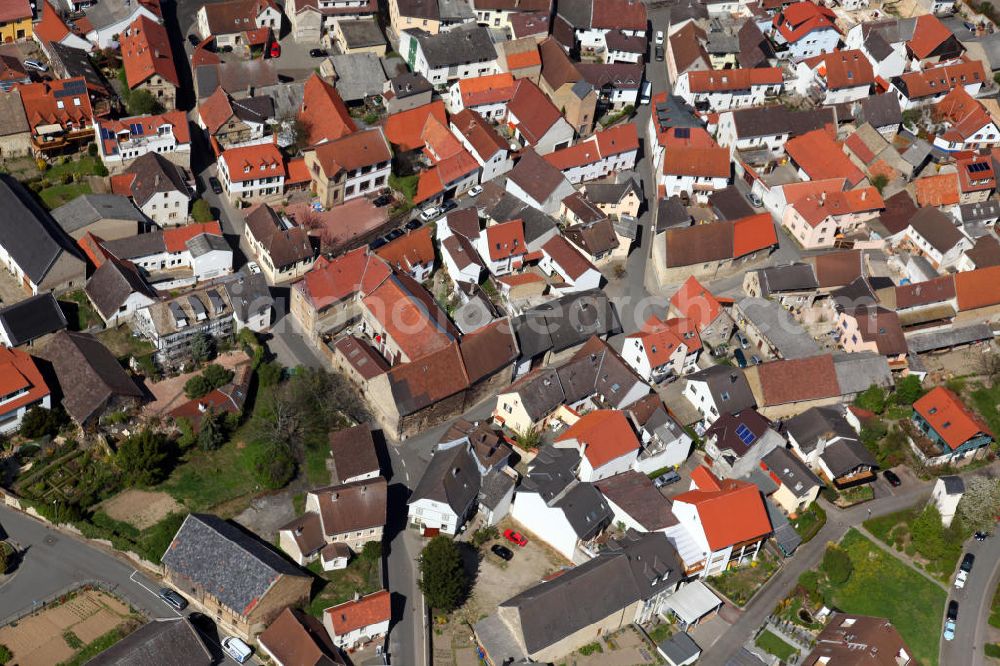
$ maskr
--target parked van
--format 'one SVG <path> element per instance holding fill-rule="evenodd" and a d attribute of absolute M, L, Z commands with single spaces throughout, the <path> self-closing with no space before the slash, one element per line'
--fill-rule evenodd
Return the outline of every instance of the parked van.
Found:
<path fill-rule="evenodd" d="M 734 352 L 734 357 L 737 363 L 740 368 L 747 368 L 747 362 L 746 358 L 741 349 L 736 349 Z"/>
<path fill-rule="evenodd" d="M 237 637 L 232 636 L 225 638 L 222 642 L 222 647 L 224 652 L 230 657 L 242 665 L 249 660 L 253 653 L 252 649 L 242 640 Z"/>

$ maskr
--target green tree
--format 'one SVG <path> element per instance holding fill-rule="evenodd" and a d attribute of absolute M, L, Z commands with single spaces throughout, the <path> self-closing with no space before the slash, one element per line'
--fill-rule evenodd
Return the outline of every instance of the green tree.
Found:
<path fill-rule="evenodd" d="M 202 397 L 211 391 L 213 387 L 209 381 L 201 374 L 190 377 L 185 383 L 183 389 L 186 397 L 190 399 L 196 399 Z"/>
<path fill-rule="evenodd" d="M 541 432 L 535 426 L 531 426 L 516 435 L 516 439 L 518 446 L 527 451 L 531 451 L 536 449 L 542 444 Z"/>
<path fill-rule="evenodd" d="M 965 482 L 965 491 L 958 505 L 957 512 L 963 523 L 971 529 L 984 531 L 991 528 L 996 522 L 996 516 L 1000 514 L 1000 480 L 981 476 L 976 476 Z"/>
<path fill-rule="evenodd" d="M 177 442 L 178 447 L 183 450 L 188 449 L 197 442 L 197 433 L 194 429 L 191 420 L 186 417 L 182 417 L 176 420 L 176 424 L 180 432 Z"/>
<path fill-rule="evenodd" d="M 854 405 L 877 414 L 881 414 L 885 409 L 887 400 L 887 392 L 882 388 L 874 384 L 858 395 L 854 401 Z"/>
<path fill-rule="evenodd" d="M 908 375 L 896 383 L 893 399 L 897 404 L 904 405 L 911 405 L 922 396 L 924 392 L 919 377 L 915 375 Z"/>
<path fill-rule="evenodd" d="M 826 575 L 829 582 L 835 586 L 844 584 L 849 580 L 853 572 L 853 565 L 847 552 L 835 545 L 829 545 L 822 560 L 821 568 Z"/>
<path fill-rule="evenodd" d="M 214 357 L 215 351 L 215 344 L 213 339 L 206 332 L 202 331 L 195 335 L 191 342 L 190 353 L 192 360 L 199 363 L 209 360 Z"/>
<path fill-rule="evenodd" d="M 98 160 L 96 164 L 94 170 L 95 175 L 101 177 L 105 177 L 109 175 L 109 171 L 102 161 Z"/>
<path fill-rule="evenodd" d="M 202 375 L 213 388 L 219 388 L 231 382 L 234 377 L 234 372 L 218 364 L 210 364 L 203 370 Z"/>
<path fill-rule="evenodd" d="M 7 646 L 0 644 L 0 664 L 6 664 L 10 662 L 13 658 L 13 654 Z"/>
<path fill-rule="evenodd" d="M 22 418 L 19 432 L 22 436 L 31 439 L 47 436 L 54 436 L 69 423 L 69 419 L 62 407 L 57 407 L 51 410 L 40 406 L 35 406 L 28 410 Z"/>
<path fill-rule="evenodd" d="M 195 222 L 199 222 L 201 223 L 213 221 L 214 217 L 208 202 L 202 199 L 198 199 L 193 202 L 191 214 Z"/>
<path fill-rule="evenodd" d="M 197 434 L 197 442 L 200 449 L 204 451 L 208 451 L 217 450 L 225 443 L 227 435 L 223 414 L 209 411 L 204 414 Z"/>
<path fill-rule="evenodd" d="M 289 449 L 283 445 L 260 445 L 250 457 L 250 466 L 254 478 L 264 489 L 275 490 L 282 488 L 295 476 L 296 462 Z"/>
<path fill-rule="evenodd" d="M 277 385 L 281 380 L 284 370 L 280 364 L 272 361 L 260 365 L 258 369 L 258 379 L 261 388 Z"/>
<path fill-rule="evenodd" d="M 419 585 L 428 605 L 432 608 L 447 613 L 455 609 L 467 592 L 468 580 L 462 564 L 461 555 L 455 542 L 446 536 L 436 536 L 426 545 L 420 556 L 420 565 L 421 579 Z"/>
<path fill-rule="evenodd" d="M 871 180 L 871 183 L 881 194 L 888 183 L 888 178 L 885 174 L 879 173 L 874 176 Z"/>
<path fill-rule="evenodd" d="M 131 93 L 128 83 L 126 71 L 123 66 L 118 69 L 117 76 L 122 88 L 122 100 L 127 103 Z"/>
<path fill-rule="evenodd" d="M 130 92 L 126 101 L 127 110 L 130 115 L 147 115 L 161 112 L 163 109 L 162 105 L 147 91 L 143 89 L 138 89 Z"/>
<path fill-rule="evenodd" d="M 164 479 L 168 473 L 171 454 L 170 440 L 163 434 L 149 429 L 145 429 L 128 437 L 120 444 L 116 456 L 116 461 L 127 481 L 135 485 L 147 486 L 156 484 Z"/>
<path fill-rule="evenodd" d="M 364 544 L 360 557 L 362 560 L 370 562 L 375 562 L 380 560 L 382 556 L 382 546 L 381 541 L 370 541 Z"/>

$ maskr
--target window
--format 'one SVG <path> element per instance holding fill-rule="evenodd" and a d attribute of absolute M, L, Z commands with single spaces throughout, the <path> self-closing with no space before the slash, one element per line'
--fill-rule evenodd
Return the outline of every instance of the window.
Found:
<path fill-rule="evenodd" d="M 942 424 L 942 428 L 948 429 L 951 425 L 951 423 L 950 421 L 946 421 Z"/>
<path fill-rule="evenodd" d="M 938 409 L 937 407 L 931 407 L 928 413 L 932 415 L 937 413 Z"/>

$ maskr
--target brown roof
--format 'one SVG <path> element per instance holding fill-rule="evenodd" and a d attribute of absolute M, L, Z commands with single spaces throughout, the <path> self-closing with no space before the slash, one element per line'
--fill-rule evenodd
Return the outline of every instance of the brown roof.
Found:
<path fill-rule="evenodd" d="M 528 149 L 523 152 L 520 160 L 508 174 L 508 179 L 516 184 L 539 203 L 543 203 L 566 179 L 562 172 L 537 154 L 534 150 Z"/>
<path fill-rule="evenodd" d="M 862 266 L 863 256 L 859 250 L 843 250 L 816 255 L 813 259 L 818 286 L 824 288 L 836 287 L 846 285 L 862 275 Z"/>
<path fill-rule="evenodd" d="M 334 476 L 338 481 L 364 475 L 374 471 L 378 472 L 381 468 L 371 430 L 368 424 L 359 424 L 352 427 L 344 428 L 329 434 L 329 444 Z"/>
<path fill-rule="evenodd" d="M 663 160 L 663 174 L 670 175 L 724 178 L 729 178 L 731 166 L 729 149 L 719 147 L 700 147 L 674 146 L 665 152 Z"/>
<path fill-rule="evenodd" d="M 616 234 L 611 220 L 606 217 L 596 222 L 579 224 L 569 227 L 564 230 L 565 237 L 590 255 L 595 256 L 611 251 L 619 247 L 620 243 Z"/>
<path fill-rule="evenodd" d="M 706 39 L 706 33 L 694 23 L 690 21 L 668 39 L 668 45 L 672 53 L 678 74 L 683 73 L 700 60 L 707 65 L 709 61 L 709 56 L 703 45 Z"/>
<path fill-rule="evenodd" d="M 923 207 L 911 218 L 910 225 L 915 233 L 927 241 L 930 245 L 941 253 L 945 253 L 966 237 L 955 225 L 950 217 L 937 208 L 929 207 Z"/>
<path fill-rule="evenodd" d="M 517 126 L 519 132 L 532 144 L 537 143 L 556 122 L 563 117 L 559 110 L 539 88 L 529 79 L 519 79 L 514 95 L 508 104 L 508 113 L 513 114 L 519 122 Z"/>
<path fill-rule="evenodd" d="M 468 142 L 480 157 L 487 160 L 498 152 L 508 150 L 508 145 L 493 127 L 483 119 L 479 113 L 469 109 L 464 109 L 456 114 L 452 115 L 450 121 L 458 131 Z"/>
<path fill-rule="evenodd" d="M 890 234 L 896 234 L 906 229 L 909 225 L 909 220 L 917 212 L 917 207 L 912 198 L 906 190 L 902 190 L 885 200 L 885 208 L 879 216 L 879 220 Z"/>
<path fill-rule="evenodd" d="M 681 266 L 725 260 L 733 257 L 733 224 L 729 222 L 717 222 L 673 229 L 665 232 L 667 267 Z"/>
<path fill-rule="evenodd" d="M 315 155 L 326 176 L 331 178 L 340 171 L 351 171 L 388 161 L 392 156 L 387 142 L 380 129 L 371 129 L 352 133 L 335 140 L 323 143 L 315 147 Z"/>
<path fill-rule="evenodd" d="M 339 653 L 319 619 L 289 607 L 282 611 L 279 615 L 258 638 L 259 643 L 283 666 L 338 666 L 344 663 L 340 657 Z"/>
<path fill-rule="evenodd" d="M 886 356 L 895 356 L 908 353 L 908 346 L 898 317 L 895 312 L 879 307 L 873 308 L 861 307 L 850 313 L 857 321 L 861 338 L 865 341 L 875 343 L 879 354 Z"/>
<path fill-rule="evenodd" d="M 348 335 L 339 339 L 334 346 L 337 351 L 342 354 L 354 370 L 365 380 L 369 380 L 387 371 L 390 367 L 383 357 L 376 352 L 371 346 L 355 337 Z"/>
<path fill-rule="evenodd" d="M 274 3 L 269 0 L 230 0 L 222 3 L 209 3 L 204 5 L 210 33 L 216 36 L 243 32 L 251 28 L 256 29 L 255 18 L 267 7 L 275 7 Z"/>
<path fill-rule="evenodd" d="M 315 552 L 323 547 L 327 543 L 323 535 L 320 517 L 315 512 L 307 512 L 283 525 L 279 528 L 279 532 L 289 531 L 301 554 L 307 555 Z"/>
<path fill-rule="evenodd" d="M 426 226 L 408 233 L 394 240 L 377 250 L 375 253 L 395 268 L 408 272 L 419 266 L 433 265 L 435 257 L 431 226 Z"/>
<path fill-rule="evenodd" d="M 467 377 L 470 384 L 479 381 L 512 364 L 520 353 L 508 319 L 500 319 L 463 336 L 459 346 Z"/>
<path fill-rule="evenodd" d="M 801 359 L 771 361 L 756 367 L 763 395 L 763 406 L 785 404 L 840 396 L 840 389 L 832 356 L 827 354 Z"/>
<path fill-rule="evenodd" d="M 395 407 L 401 416 L 411 414 L 467 388 L 470 384 L 459 349 L 455 342 L 414 360 L 393 367 L 388 371 L 387 376 L 395 403 Z"/>
<path fill-rule="evenodd" d="M 311 491 L 318 499 L 323 530 L 327 538 L 344 533 L 384 526 L 386 521 L 387 493 L 387 481 L 382 477 L 322 488 Z"/>
<path fill-rule="evenodd" d="M 592 223 L 607 218 L 606 214 L 594 205 L 588 194 L 576 190 L 574 193 L 564 198 L 561 203 L 567 210 L 571 212 L 579 219 L 580 223 Z"/>
<path fill-rule="evenodd" d="M 912 651 L 889 620 L 875 617 L 835 613 L 817 638 L 816 646 L 802 663 L 811 666 L 822 663 L 841 664 L 850 664 L 854 666 L 898 666 L 901 662 L 896 659 L 902 650 L 907 656 L 910 664 L 916 664 Z"/>
<path fill-rule="evenodd" d="M 310 259 L 314 256 L 313 248 L 308 233 L 304 228 L 297 226 L 286 227 L 276 212 L 268 204 L 262 204 L 246 216 L 246 224 L 257 241 L 270 258 L 272 265 L 279 270 Z"/>
<path fill-rule="evenodd" d="M 484 268 L 483 261 L 473 245 L 464 235 L 454 233 L 442 242 L 442 247 L 450 256 L 460 270 L 473 265 Z"/>
<path fill-rule="evenodd" d="M 956 295 L 954 278 L 950 274 L 929 280 L 911 284 L 902 285 L 895 287 L 895 304 L 897 311 L 908 308 L 939 303 L 953 299 Z"/>
<path fill-rule="evenodd" d="M 542 251 L 561 267 L 570 278 L 575 280 L 581 277 L 589 270 L 596 270 L 589 260 L 574 247 L 562 235 L 556 235 L 543 245 Z"/>
<path fill-rule="evenodd" d="M 648 531 L 656 531 L 675 525 L 679 522 L 672 512 L 670 501 L 661 495 L 649 477 L 637 471 L 628 471 L 598 481 L 594 484 L 607 500 L 613 503 L 634 519 Z"/>
<path fill-rule="evenodd" d="M 581 80 L 583 77 L 572 60 L 567 55 L 560 44 L 553 37 L 548 37 L 538 45 L 542 65 L 541 74 L 546 83 L 554 90 L 558 90 L 563 85 Z"/>
<path fill-rule="evenodd" d="M 972 261 L 976 268 L 984 268 L 992 266 L 1000 265 L 1000 243 L 995 236 L 986 235 L 981 237 L 977 240 L 972 248 L 966 251 L 967 257 Z"/>

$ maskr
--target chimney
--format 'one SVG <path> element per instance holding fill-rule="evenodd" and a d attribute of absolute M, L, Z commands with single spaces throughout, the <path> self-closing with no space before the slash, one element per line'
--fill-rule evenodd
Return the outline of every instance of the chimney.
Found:
<path fill-rule="evenodd" d="M 867 192 L 867 190 L 862 190 L 861 195 L 861 200 L 864 201 L 866 200 Z"/>
<path fill-rule="evenodd" d="M 207 410 L 207 406 L 203 403 L 199 402 L 198 404 L 198 408 L 199 412 L 204 412 Z"/>
<path fill-rule="evenodd" d="M 731 383 L 735 384 L 738 378 L 738 377 L 736 373 L 731 373 L 730 375 L 730 379 Z"/>

